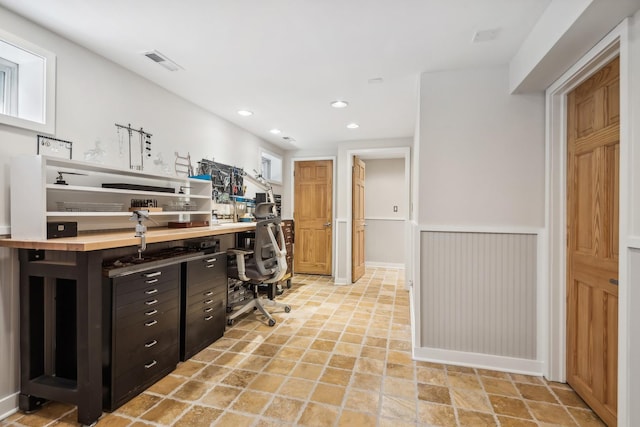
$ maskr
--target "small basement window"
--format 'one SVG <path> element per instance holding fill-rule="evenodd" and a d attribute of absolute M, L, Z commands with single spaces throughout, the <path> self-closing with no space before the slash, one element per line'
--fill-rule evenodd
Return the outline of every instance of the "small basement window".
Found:
<path fill-rule="evenodd" d="M 0 57 L 0 113 L 2 114 L 15 116 L 17 115 L 18 93 L 18 64 L 15 63 Z"/>
<path fill-rule="evenodd" d="M 282 183 L 282 157 L 274 153 L 261 149 L 260 152 L 260 167 L 261 173 L 264 178 L 270 182 L 280 184 Z"/>

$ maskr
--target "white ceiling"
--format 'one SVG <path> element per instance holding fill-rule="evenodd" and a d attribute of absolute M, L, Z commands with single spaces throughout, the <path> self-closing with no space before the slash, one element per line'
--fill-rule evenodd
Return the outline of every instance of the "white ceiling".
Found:
<path fill-rule="evenodd" d="M 417 113 L 418 80 L 420 72 L 507 64 L 551 0 L 134 0 L 0 0 L 1 5 L 137 73 L 204 108 L 285 149 L 305 149 L 346 140 L 408 137 L 413 135 Z M 158 50 L 184 68 L 171 73 L 140 54 L 150 50 Z M 471 43 L 475 31 L 500 29 L 494 41 Z M 335 99 L 348 100 L 350 107 L 340 110 L 332 109 L 328 104 Z M 241 108 L 255 112 L 252 117 L 241 117 L 236 113 Z M 350 122 L 357 122 L 361 127 L 353 131 L 345 127 Z M 284 132 L 277 137 L 268 132 L 277 127 Z M 368 84 L 372 78 L 383 78 L 383 84 Z M 283 141 L 282 136 L 295 138 L 294 144 Z"/>

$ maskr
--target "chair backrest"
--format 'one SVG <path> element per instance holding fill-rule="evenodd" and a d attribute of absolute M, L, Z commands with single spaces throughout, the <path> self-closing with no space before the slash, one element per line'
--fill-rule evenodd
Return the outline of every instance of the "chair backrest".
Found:
<path fill-rule="evenodd" d="M 261 220 L 256 223 L 254 246 L 254 261 L 256 268 L 261 275 L 270 277 L 263 282 L 265 283 L 273 283 L 279 281 L 286 273 L 287 268 L 286 257 L 286 248 L 280 218 L 270 218 Z"/>

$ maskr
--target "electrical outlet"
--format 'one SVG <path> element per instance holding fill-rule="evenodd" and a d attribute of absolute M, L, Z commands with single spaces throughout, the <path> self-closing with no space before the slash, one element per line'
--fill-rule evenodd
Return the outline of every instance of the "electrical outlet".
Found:
<path fill-rule="evenodd" d="M 398 212 L 398 207 L 399 206 L 395 205 L 393 207 L 393 212 Z"/>

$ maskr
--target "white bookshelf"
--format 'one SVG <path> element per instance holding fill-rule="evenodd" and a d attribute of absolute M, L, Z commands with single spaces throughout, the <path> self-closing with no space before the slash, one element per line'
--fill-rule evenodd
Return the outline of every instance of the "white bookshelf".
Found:
<path fill-rule="evenodd" d="M 91 231 L 117 229 L 134 229 L 134 222 L 130 221 L 131 214 L 128 210 L 133 199 L 155 200 L 162 211 L 150 212 L 151 219 L 145 222 L 148 227 L 166 227 L 169 221 L 211 221 L 212 203 L 212 187 L 210 181 L 182 177 L 158 175 L 84 162 L 37 155 L 15 157 L 11 164 L 11 233 L 13 238 L 35 240 L 46 239 L 47 222 L 70 221 L 78 222 L 78 231 Z M 175 192 L 135 190 L 101 187 L 106 183 L 111 183 L 170 188 Z M 58 172 L 62 172 L 67 185 L 56 184 Z"/>

